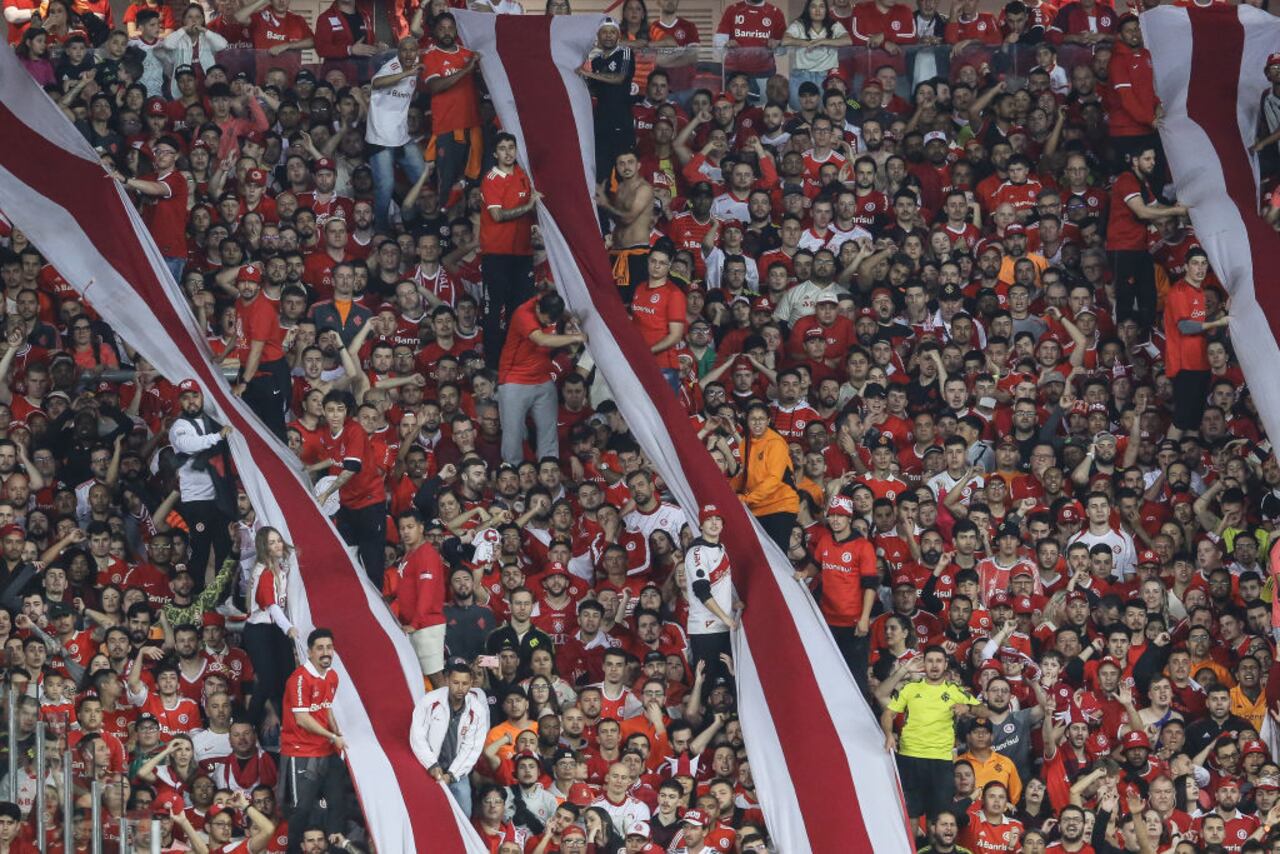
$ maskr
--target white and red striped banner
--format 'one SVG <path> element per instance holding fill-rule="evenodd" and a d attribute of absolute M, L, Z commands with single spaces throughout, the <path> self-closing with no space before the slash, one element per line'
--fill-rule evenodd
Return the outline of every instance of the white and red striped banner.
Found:
<path fill-rule="evenodd" d="M 1255 405 L 1273 443 L 1280 434 L 1280 290 L 1280 237 L 1259 215 L 1258 163 L 1252 151 L 1263 94 L 1271 87 L 1264 75 L 1267 56 L 1280 48 L 1280 18 L 1244 3 L 1185 8 L 1161 6 L 1140 15 L 1144 40 L 1152 55 L 1156 90 L 1166 113 L 1159 130 L 1180 202 L 1188 205 L 1197 237 L 1230 296 L 1230 333 Z"/>
<path fill-rule="evenodd" d="M 104 171 L 95 152 L 6 47 L 0 48 L 0 208 L 118 333 L 170 380 L 197 377 L 213 415 L 237 429 L 230 443 L 239 474 L 260 518 L 300 546 L 298 570 L 290 580 L 290 616 L 304 637 L 315 626 L 334 630 L 341 684 L 334 713 L 348 743 L 347 759 L 374 842 L 380 852 L 483 852 L 488 851 L 443 786 L 431 780 L 410 749 L 408 736 L 415 700 L 424 692 L 419 665 L 405 635 L 316 504 L 291 455 L 231 393 L 227 383 L 213 367 L 205 338 L 126 193 Z"/>
<path fill-rule="evenodd" d="M 699 440 L 618 297 L 594 208 L 594 164 L 591 101 L 586 85 L 575 73 L 594 42 L 600 16 L 500 16 L 456 11 L 464 43 L 481 57 L 480 66 L 503 128 L 518 139 L 521 163 L 544 198 L 538 209 L 539 226 L 559 290 L 590 336 L 589 348 L 634 436 L 684 509 L 713 503 L 727 510 L 724 540 L 729 551 L 735 586 L 746 605 L 742 629 L 735 638 L 739 709 L 753 776 L 771 836 L 785 854 L 873 851 L 886 853 L 911 851 L 912 844 L 892 757 L 883 750 L 880 728 L 846 667 L 811 595 L 792 578 L 792 565 L 745 510 Z"/>

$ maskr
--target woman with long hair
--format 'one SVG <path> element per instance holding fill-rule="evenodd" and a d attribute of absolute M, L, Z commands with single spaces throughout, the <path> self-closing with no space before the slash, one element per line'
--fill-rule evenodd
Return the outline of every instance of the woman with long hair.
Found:
<path fill-rule="evenodd" d="M 200 772 L 199 765 L 195 758 L 193 743 L 190 736 L 185 733 L 177 733 L 160 752 L 146 761 L 137 771 L 138 779 L 154 786 L 159 797 L 164 798 L 172 794 L 180 796 L 189 803 L 190 786 Z"/>
<path fill-rule="evenodd" d="M 808 82 L 821 89 L 828 73 L 839 66 L 838 48 L 849 47 L 852 43 L 849 34 L 843 25 L 832 16 L 826 0 L 808 0 L 800 14 L 789 24 L 782 40 L 783 47 L 796 48 L 791 52 L 790 91 L 790 102 L 792 109 L 800 109 L 799 88 L 803 83 Z"/>
<path fill-rule="evenodd" d="M 250 721 L 257 727 L 262 723 L 266 703 L 270 700 L 277 715 L 283 715 L 282 702 L 285 685 L 293 658 L 293 642 L 299 635 L 286 613 L 289 564 L 296 551 L 275 528 L 267 526 L 260 529 L 255 536 L 255 550 L 257 557 L 250 580 L 249 612 L 244 631 L 244 644 L 258 677 L 249 710 Z"/>

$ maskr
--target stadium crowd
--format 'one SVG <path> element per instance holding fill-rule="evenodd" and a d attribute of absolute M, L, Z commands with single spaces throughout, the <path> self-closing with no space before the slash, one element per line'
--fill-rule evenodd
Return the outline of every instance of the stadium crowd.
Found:
<path fill-rule="evenodd" d="M 792 19 L 768 2 L 733 2 L 711 35 L 679 15 L 678 0 L 625 0 L 580 69 L 594 96 L 598 205 L 619 294 L 709 453 L 811 590 L 892 751 L 922 852 L 1280 852 L 1280 722 L 1271 549 L 1280 510 L 1280 465 L 1260 426 L 1225 328 L 1229 305 L 1170 183 L 1156 130 L 1163 116 L 1137 15 L 1096 0 L 1012 0 L 994 15 L 976 4 L 808 1 Z M 106 0 L 3 0 L 10 44 L 132 197 L 235 391 L 289 447 L 411 641 L 430 688 L 406 737 L 430 774 L 448 787 L 493 854 L 772 852 L 737 719 L 729 638 L 739 619 L 719 507 L 675 507 L 630 432 L 554 285 L 534 217 L 541 193 L 519 166 L 516 140 L 498 128 L 473 56 L 444 0 L 407 5 L 377 23 L 355 0 L 337 0 L 310 25 L 282 0 L 133 4 L 118 22 Z M 0 385 L 0 638 L 18 741 L 0 740 L 0 852 L 35 851 L 37 790 L 44 785 L 48 851 L 61 851 L 64 821 L 87 851 L 96 814 L 109 852 L 125 815 L 145 841 L 158 823 L 164 852 L 370 851 L 331 711 L 343 638 L 291 625 L 287 577 L 296 547 L 257 519 L 195 381 L 161 376 L 102 320 L 18 228 L 0 229 L 4 314 Z M 1280 158 L 1280 55 L 1271 57 L 1258 146 L 1267 201 Z M 522 14 L 518 0 L 478 0 L 473 9 Z M 35 767 L 36 720 L 44 720 L 48 769 Z"/>

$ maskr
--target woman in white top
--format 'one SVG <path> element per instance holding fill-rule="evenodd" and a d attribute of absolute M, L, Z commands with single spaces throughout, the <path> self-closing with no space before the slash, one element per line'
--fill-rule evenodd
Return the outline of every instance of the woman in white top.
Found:
<path fill-rule="evenodd" d="M 826 0 L 809 0 L 804 10 L 786 29 L 781 45 L 794 49 L 789 52 L 791 66 L 790 77 L 790 97 L 792 109 L 800 109 L 798 93 L 800 85 L 805 82 L 812 82 L 821 90 L 828 72 L 837 67 L 839 61 L 838 48 L 852 46 L 850 37 L 844 26 L 830 15 Z"/>
<path fill-rule="evenodd" d="M 249 611 L 243 637 L 245 648 L 252 662 L 256 677 L 256 684 L 249 710 L 250 719 L 255 727 L 260 726 L 267 701 L 272 702 L 275 713 L 282 717 L 282 701 L 285 684 L 294 659 L 294 645 L 299 633 L 287 616 L 288 572 L 294 556 L 294 548 L 285 542 L 279 532 L 271 527 L 263 527 L 255 535 L 255 549 L 257 558 L 251 577 L 249 591 Z"/>
<path fill-rule="evenodd" d="M 199 64 L 204 72 L 217 64 L 216 54 L 228 47 L 228 40 L 220 34 L 207 29 L 204 8 L 200 5 L 192 2 L 182 13 L 181 26 L 160 41 L 158 57 L 167 65 L 166 72 L 170 75 L 169 94 L 174 100 L 182 97 L 176 77 L 173 73 L 179 67 Z"/>

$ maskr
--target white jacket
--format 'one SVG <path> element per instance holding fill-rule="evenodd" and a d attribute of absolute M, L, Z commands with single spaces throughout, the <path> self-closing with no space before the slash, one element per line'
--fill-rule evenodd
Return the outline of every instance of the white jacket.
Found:
<path fill-rule="evenodd" d="M 436 765 L 442 744 L 449 726 L 450 716 L 448 687 L 427 692 L 417 703 L 411 723 L 410 746 L 419 760 L 427 770 Z M 462 719 L 459 723 L 457 753 L 451 765 L 445 770 L 459 780 L 464 779 L 478 760 L 489 729 L 489 707 L 481 689 L 471 689 L 465 699 Z"/>

